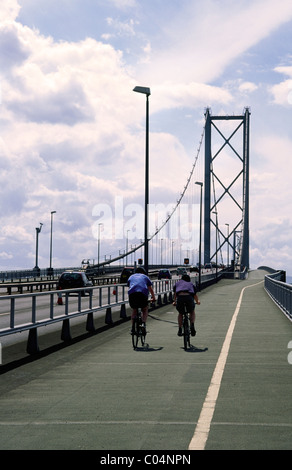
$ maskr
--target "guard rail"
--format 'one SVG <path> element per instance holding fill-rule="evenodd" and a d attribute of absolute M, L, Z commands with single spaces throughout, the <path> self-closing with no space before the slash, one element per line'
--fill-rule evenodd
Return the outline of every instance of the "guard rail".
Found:
<path fill-rule="evenodd" d="M 58 322 L 62 322 L 61 340 L 68 341 L 71 339 L 70 328 L 70 319 L 86 315 L 86 331 L 95 331 L 93 313 L 105 310 L 105 323 L 109 325 L 113 324 L 112 315 L 112 309 L 116 307 L 120 307 L 120 318 L 126 319 L 126 305 L 128 302 L 128 289 L 125 283 L 113 285 L 86 287 L 87 296 L 84 292 L 84 288 L 60 290 L 45 292 L 7 295 L 0 298 L 1 304 L 8 302 L 10 313 L 7 312 L 7 323 L 2 326 L 0 330 L 0 337 L 29 330 L 26 350 L 28 354 L 34 354 L 39 351 L 37 330 L 41 327 Z M 153 282 L 153 287 L 157 300 L 154 308 L 172 301 L 173 280 L 159 280 Z M 69 302 L 69 296 L 74 293 L 78 297 L 77 302 L 77 309 L 70 311 Z M 27 299 L 29 300 L 29 317 L 27 320 L 23 321 L 23 306 Z M 59 305 L 63 305 L 64 309 L 61 314 Z M 5 317 L 3 314 L 1 322 L 3 322 Z"/>
<path fill-rule="evenodd" d="M 272 273 L 265 276 L 265 284 L 264 282 L 265 289 L 268 294 L 276 304 L 288 318 L 292 321 L 292 285 L 285 283 L 281 279 L 285 278 L 285 271 L 278 271 L 273 273 Z"/>
<path fill-rule="evenodd" d="M 43 292 L 34 292 L 18 294 L 4 295 L 0 296 L 1 307 L 7 301 L 7 315 L 2 314 L 1 317 L 0 337 L 24 331 L 28 331 L 28 337 L 26 350 L 28 354 L 34 354 L 39 351 L 38 342 L 38 328 L 58 322 L 62 322 L 61 340 L 68 341 L 71 339 L 70 328 L 70 319 L 86 315 L 86 331 L 95 331 L 93 313 L 105 310 L 105 323 L 109 325 L 113 324 L 112 317 L 112 309 L 120 306 L 120 319 L 126 319 L 126 304 L 128 304 L 128 289 L 126 284 L 116 284 L 61 290 L 54 290 Z M 157 308 L 172 301 L 173 284 L 178 280 L 163 280 L 153 280 L 153 287 L 157 300 L 155 304 L 151 308 Z M 202 290 L 221 278 L 221 273 L 204 274 L 204 279 L 201 285 Z M 69 304 L 69 296 L 74 293 L 78 295 L 77 305 L 77 309 L 70 311 Z M 198 282 L 198 273 L 191 278 L 193 282 Z M 24 309 L 30 320 L 23 320 Z M 60 313 L 59 304 L 64 305 L 64 310 Z M 27 298 L 29 301 L 29 306 L 25 308 L 24 307 Z M 89 295 L 84 296 L 84 288 Z M 7 317 L 7 323 L 3 324 Z"/>
<path fill-rule="evenodd" d="M 48 279 L 46 280 L 22 281 L 19 282 L 3 283 L 0 284 L 0 290 L 6 290 L 7 294 L 10 295 L 14 292 L 23 293 L 26 291 L 29 292 L 37 291 L 41 292 L 45 290 L 50 290 L 57 289 L 58 279 Z M 92 278 L 93 285 L 106 285 L 119 283 L 120 279 L 120 276 L 106 276 L 104 277 L 96 278 Z"/>

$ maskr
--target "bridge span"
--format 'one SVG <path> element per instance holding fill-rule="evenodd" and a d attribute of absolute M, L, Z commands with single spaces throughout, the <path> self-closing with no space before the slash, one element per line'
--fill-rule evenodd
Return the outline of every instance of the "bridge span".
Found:
<path fill-rule="evenodd" d="M 201 305 L 196 307 L 196 335 L 192 340 L 192 349 L 184 351 L 181 338 L 177 337 L 177 313 L 171 303 L 151 312 L 148 321 L 147 348 L 134 351 L 131 345 L 129 321 L 118 321 L 114 327 L 105 327 L 101 319 L 95 332 L 84 335 L 76 326 L 70 345 L 59 344 L 48 335 L 40 337 L 41 351 L 37 356 L 12 361 L 9 367 L 2 366 L 0 388 L 0 446 L 1 450 L 94 450 L 105 451 L 164 450 L 185 452 L 193 450 L 291 449 L 292 413 L 292 370 L 291 349 L 292 331 L 291 322 L 274 303 L 264 290 L 264 270 L 251 271 L 246 280 L 224 279 L 199 293 Z M 17 354 L 11 345 L 11 360 Z M 23 345 L 16 346 L 23 351 Z"/>

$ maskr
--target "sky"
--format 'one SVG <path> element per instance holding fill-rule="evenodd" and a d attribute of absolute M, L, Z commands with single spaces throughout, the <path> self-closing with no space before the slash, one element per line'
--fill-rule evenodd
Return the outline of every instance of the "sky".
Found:
<path fill-rule="evenodd" d="M 0 126 L 1 196 L 0 271 L 34 267 L 36 260 L 36 228 L 43 224 L 38 239 L 38 266 L 44 268 L 49 267 L 51 226 L 53 235 L 52 266 L 57 267 L 79 266 L 84 258 L 97 260 L 99 247 L 100 260 L 115 256 L 143 238 L 144 172 L 145 160 L 145 95 L 132 92 L 135 85 L 151 88 L 149 137 L 150 173 L 150 205 L 154 206 L 152 229 L 159 225 L 158 206 L 166 217 L 180 197 L 195 162 L 204 126 L 204 112 L 209 107 L 213 115 L 242 115 L 247 106 L 250 112 L 250 267 L 254 269 L 263 265 L 285 270 L 292 276 L 292 213 L 291 209 L 292 139 L 292 0 L 83 0 L 7 0 L 0 5 Z M 171 233 L 176 260 L 187 254 L 198 254 L 198 246 L 190 246 L 182 234 Z M 221 174 L 228 175 L 236 164 L 233 160 L 222 158 Z M 203 179 L 203 155 L 199 154 L 194 178 Z M 151 249 L 157 252 L 159 244 L 167 252 L 166 231 Z M 219 217 L 223 228 L 232 218 L 232 209 Z M 199 186 L 194 189 L 196 203 L 188 201 L 184 205 L 195 205 L 197 218 Z"/>

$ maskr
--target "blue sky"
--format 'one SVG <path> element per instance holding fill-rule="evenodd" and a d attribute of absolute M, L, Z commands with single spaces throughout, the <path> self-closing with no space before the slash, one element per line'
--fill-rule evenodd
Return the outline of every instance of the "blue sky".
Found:
<path fill-rule="evenodd" d="M 127 235 L 130 243 L 136 243 L 135 234 L 133 214 L 143 208 L 144 176 L 145 105 L 143 96 L 132 92 L 134 85 L 150 86 L 151 90 L 150 105 L 150 202 L 163 205 L 165 214 L 179 197 L 193 165 L 203 128 L 205 107 L 210 107 L 213 115 L 241 114 L 246 106 L 251 110 L 250 231 L 250 261 L 253 268 L 265 264 L 292 273 L 291 164 L 292 144 L 291 128 L 292 94 L 292 4 L 290 0 L 150 0 L 145 3 L 138 0 L 8 0 L 0 8 L 0 52 L 1 120 L 0 153 L 2 172 L 0 180 L 2 190 L 1 207 L 0 270 L 33 267 L 35 262 L 35 229 L 41 221 L 44 225 L 39 240 L 39 267 L 48 267 L 49 260 L 50 211 L 55 210 L 53 263 L 55 267 L 78 266 L 83 258 L 97 258 L 97 227 L 99 221 L 115 221 L 117 203 L 122 200 L 124 212 L 119 234 L 109 230 L 109 222 L 101 227 L 101 252 L 103 257 L 125 248 Z M 195 172 L 195 178 L 203 178 L 202 154 Z M 190 246 L 177 240 L 176 247 L 186 253 Z M 232 214 L 222 214 L 222 225 L 232 219 Z M 226 164 L 223 171 L 227 176 L 232 169 Z"/>

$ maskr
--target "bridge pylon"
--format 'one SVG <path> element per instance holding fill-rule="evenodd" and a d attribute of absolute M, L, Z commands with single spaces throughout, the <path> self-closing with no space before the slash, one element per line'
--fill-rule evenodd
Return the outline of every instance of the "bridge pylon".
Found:
<path fill-rule="evenodd" d="M 249 109 L 245 108 L 243 115 L 212 116 L 210 108 L 207 108 L 205 114 L 205 168 L 204 191 L 204 263 L 223 262 L 222 255 L 223 245 L 227 248 L 226 252 L 233 254 L 234 271 L 239 271 L 244 267 L 249 268 L 249 141 L 250 113 Z M 239 242 L 235 245 L 233 241 L 235 234 L 239 235 Z"/>

